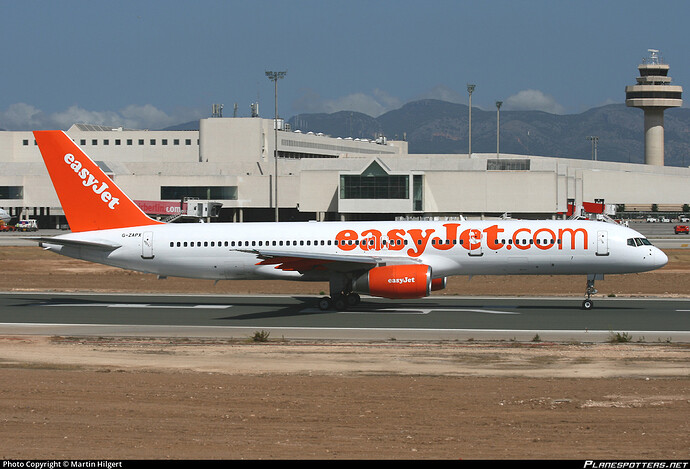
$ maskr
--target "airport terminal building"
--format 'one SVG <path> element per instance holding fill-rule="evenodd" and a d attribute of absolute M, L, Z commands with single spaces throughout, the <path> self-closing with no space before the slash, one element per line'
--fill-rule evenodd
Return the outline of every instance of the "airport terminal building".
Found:
<path fill-rule="evenodd" d="M 690 168 L 505 154 L 409 154 L 407 142 L 379 138 L 371 141 L 303 132 L 288 128 L 279 120 L 276 132 L 273 119 L 214 117 L 200 120 L 199 131 L 153 131 L 75 124 L 66 133 L 134 200 L 150 215 L 162 218 L 178 213 L 183 199 L 217 202 L 220 209 L 218 220 L 239 222 L 274 221 L 276 198 L 274 153 L 277 139 L 277 193 L 280 221 L 390 219 L 401 217 L 498 217 L 507 213 L 521 218 L 553 218 L 570 216 L 574 207 L 615 206 L 628 212 L 680 212 L 690 204 Z M 43 229 L 65 224 L 64 216 L 32 133 L 27 131 L 0 131 L 0 205 L 17 218 L 36 218 Z"/>

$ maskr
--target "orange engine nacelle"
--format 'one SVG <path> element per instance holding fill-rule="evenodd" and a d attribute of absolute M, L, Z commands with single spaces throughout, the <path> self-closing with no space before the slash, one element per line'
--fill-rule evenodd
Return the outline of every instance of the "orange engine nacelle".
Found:
<path fill-rule="evenodd" d="M 447 285 L 447 277 L 444 277 L 440 278 L 432 279 L 431 286 L 431 291 L 436 291 L 445 289 Z"/>
<path fill-rule="evenodd" d="M 353 281 L 353 291 L 379 297 L 394 299 L 409 299 L 420 298 L 428 296 L 432 289 L 431 268 L 426 265 L 394 265 L 390 266 L 375 267 Z"/>

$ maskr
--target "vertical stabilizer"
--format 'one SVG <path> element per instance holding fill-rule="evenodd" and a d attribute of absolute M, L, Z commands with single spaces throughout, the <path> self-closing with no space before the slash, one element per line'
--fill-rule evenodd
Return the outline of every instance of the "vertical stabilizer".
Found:
<path fill-rule="evenodd" d="M 162 223 L 148 217 L 63 131 L 35 131 L 34 135 L 72 232 L 79 232 L 150 225 Z"/>

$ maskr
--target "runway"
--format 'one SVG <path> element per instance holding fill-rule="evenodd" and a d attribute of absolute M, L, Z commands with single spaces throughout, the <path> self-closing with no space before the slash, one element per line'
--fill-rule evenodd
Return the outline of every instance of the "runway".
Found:
<path fill-rule="evenodd" d="M 22 334 L 91 336 L 248 338 L 258 331 L 268 331 L 271 339 L 312 340 L 504 340 L 529 341 L 537 337 L 543 341 L 562 341 L 605 342 L 614 334 L 625 334 L 633 341 L 655 342 L 659 341 L 690 342 L 690 299 L 649 299 L 597 298 L 593 310 L 585 311 L 580 308 L 581 298 L 505 298 L 436 296 L 419 300 L 395 301 L 365 297 L 359 306 L 345 312 L 321 311 L 316 307 L 316 297 L 281 296 L 185 296 L 106 294 L 0 293 L 0 334 Z"/>

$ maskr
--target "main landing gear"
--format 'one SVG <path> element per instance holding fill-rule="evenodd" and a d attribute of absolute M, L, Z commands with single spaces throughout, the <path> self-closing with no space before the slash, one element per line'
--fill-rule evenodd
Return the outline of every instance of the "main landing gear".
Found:
<path fill-rule="evenodd" d="M 584 301 L 582 303 L 582 309 L 589 310 L 593 308 L 593 300 L 591 300 L 591 295 L 596 294 L 597 290 L 594 287 L 595 280 L 599 278 L 599 279 L 603 278 L 596 275 L 588 275 L 587 280 L 587 284 Z"/>
<path fill-rule="evenodd" d="M 360 303 L 361 300 L 359 294 L 352 292 L 347 293 L 341 292 L 330 297 L 324 297 L 318 300 L 319 309 L 323 311 L 334 309 L 338 311 L 343 311 Z"/>
<path fill-rule="evenodd" d="M 334 309 L 338 311 L 343 311 L 359 304 L 361 300 L 360 295 L 352 291 L 352 287 L 347 277 L 343 274 L 339 275 L 334 275 L 329 279 L 330 293 L 330 297 L 323 297 L 318 302 L 318 307 L 323 311 Z"/>

